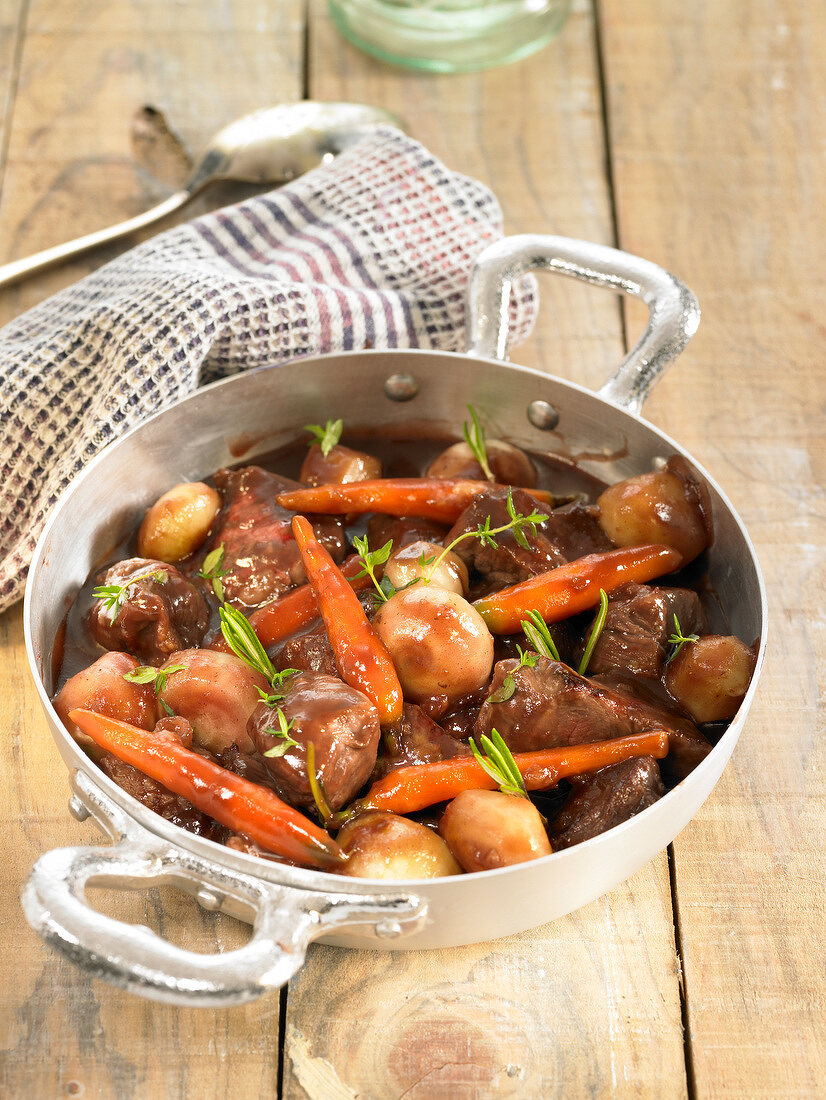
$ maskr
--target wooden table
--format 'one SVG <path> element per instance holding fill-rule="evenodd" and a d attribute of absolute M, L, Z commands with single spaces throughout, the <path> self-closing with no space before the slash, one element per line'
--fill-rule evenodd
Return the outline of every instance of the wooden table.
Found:
<path fill-rule="evenodd" d="M 68 817 L 68 782 L 40 714 L 25 659 L 19 606 L 0 617 L 3 859 L 2 1090 L 8 1096 L 414 1098 L 598 1096 L 809 1097 L 826 1091 L 823 842 L 826 741 L 817 692 L 824 665 L 824 275 L 826 224 L 826 8 L 792 1 L 685 4 L 671 0 L 578 0 L 562 38 L 527 61 L 475 76 L 431 77 L 389 68 L 360 54 L 336 36 L 321 0 L 231 0 L 221 5 L 151 0 L 0 0 L 0 260 L 16 257 L 139 212 L 182 181 L 191 155 L 218 125 L 258 106 L 302 98 L 359 100 L 395 109 L 435 155 L 491 185 L 503 205 L 507 232 L 546 231 L 617 244 L 677 272 L 697 292 L 705 313 L 699 334 L 647 405 L 646 416 L 690 449 L 728 491 L 757 544 L 772 607 L 770 649 L 757 701 L 732 763 L 706 806 L 669 850 L 620 888 L 565 920 L 504 941 L 436 953 L 376 954 L 315 947 L 288 991 L 244 1008 L 210 1013 L 151 1004 L 90 980 L 44 946 L 23 921 L 18 897 L 33 860 L 46 848 L 92 840 L 95 830 Z M 542 318 L 519 360 L 594 386 L 604 379 L 642 319 L 609 294 L 546 280 Z M 102 907 L 207 951 L 241 942 L 242 927 L 170 892 L 102 896 Z M 101 254 L 0 294 L 0 320 L 6 321 L 108 258 Z M 215 190 L 193 210 L 226 200 Z"/>

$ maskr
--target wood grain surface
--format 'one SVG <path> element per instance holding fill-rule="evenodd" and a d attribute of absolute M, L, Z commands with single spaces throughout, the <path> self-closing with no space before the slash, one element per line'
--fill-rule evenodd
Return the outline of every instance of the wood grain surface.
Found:
<path fill-rule="evenodd" d="M 764 570 L 770 609 L 770 646 L 760 694 L 730 767 L 703 811 L 675 842 L 676 893 L 683 954 L 692 1064 L 698 1095 L 757 1098 L 822 1095 L 826 1078 L 823 935 L 826 930 L 823 849 L 826 818 L 826 755 L 822 703 L 824 660 L 824 485 L 826 476 L 823 293 L 823 230 L 826 223 L 826 179 L 824 175 L 826 8 L 792 3 L 697 5 L 605 2 L 602 6 L 617 207 L 622 244 L 679 271 L 704 303 L 704 320 L 682 363 L 663 381 L 648 410 L 653 419 L 682 441 L 729 491 L 751 534 Z"/>
<path fill-rule="evenodd" d="M 0 0 L 0 260 L 16 257 L 141 211 L 179 185 L 196 150 L 219 125 L 255 107 L 302 98 L 359 100 L 388 107 L 442 160 L 492 186 L 501 202 L 506 232 L 546 231 L 617 244 L 672 268 L 697 292 L 705 313 L 700 332 L 647 405 L 646 416 L 690 449 L 726 489 L 754 538 L 769 589 L 772 641 L 759 695 L 734 758 L 708 803 L 665 854 L 626 884 L 567 919 L 509 939 L 450 951 L 382 954 L 316 946 L 286 994 L 220 1013 L 153 1005 L 90 980 L 42 944 L 23 922 L 18 895 L 34 859 L 47 848 L 97 840 L 95 829 L 67 815 L 68 783 L 30 684 L 18 607 L 0 617 L 4 688 L 0 696 L 2 826 L 10 855 L 2 862 L 0 916 L 6 946 L 0 966 L 0 1093 L 11 1096 L 383 1098 L 478 1097 L 817 1097 L 826 1081 L 823 832 L 826 819 L 821 691 L 824 657 L 824 351 L 822 243 L 826 229 L 826 11 L 819 5 L 665 0 L 579 0 L 561 38 L 530 59 L 490 72 L 456 77 L 424 76 L 375 63 L 337 37 L 322 1 L 229 0 L 221 5 L 130 0 Z M 608 375 L 642 318 L 609 294 L 543 276 L 538 328 L 514 358 L 595 387 Z M 100 893 L 100 907 L 206 952 L 242 943 L 245 928 L 167 889 L 132 895 Z M 1 322 L 115 255 L 115 248 L 0 293 Z M 218 188 L 190 212 L 232 197 Z"/>

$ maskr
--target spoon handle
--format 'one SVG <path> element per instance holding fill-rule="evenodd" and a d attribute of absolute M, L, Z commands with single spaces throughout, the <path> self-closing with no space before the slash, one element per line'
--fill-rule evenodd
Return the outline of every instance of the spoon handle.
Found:
<path fill-rule="evenodd" d="M 172 213 L 190 200 L 193 194 L 192 190 L 180 190 L 150 209 L 134 217 L 102 230 L 97 231 L 0 266 L 0 287 L 11 285 L 25 277 L 80 255 L 101 245 L 111 243 L 150 225 Z"/>

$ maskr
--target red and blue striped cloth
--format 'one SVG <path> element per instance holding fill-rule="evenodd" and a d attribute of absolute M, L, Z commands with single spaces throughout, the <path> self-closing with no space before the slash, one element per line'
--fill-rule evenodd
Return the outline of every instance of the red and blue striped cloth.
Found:
<path fill-rule="evenodd" d="M 449 170 L 414 140 L 390 128 L 376 131 L 332 161 L 276 191 L 202 217 L 154 237 L 0 329 L 0 611 L 21 596 L 28 563 L 48 513 L 71 479 L 101 448 L 135 424 L 203 384 L 245 369 L 313 354 L 366 347 L 416 347 L 464 350 L 464 294 L 469 270 L 479 251 L 502 234 L 501 213 L 493 194 L 480 183 Z M 533 279 L 520 280 L 512 299 L 512 342 L 528 333 L 536 310 Z"/>

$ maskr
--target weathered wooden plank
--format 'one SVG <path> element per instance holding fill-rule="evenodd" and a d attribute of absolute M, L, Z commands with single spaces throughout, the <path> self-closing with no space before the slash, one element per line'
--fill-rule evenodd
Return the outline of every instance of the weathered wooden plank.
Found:
<path fill-rule="evenodd" d="M 792 3 L 708 5 L 603 0 L 604 37 L 621 243 L 666 263 L 694 287 L 705 311 L 697 339 L 651 402 L 651 416 L 690 447 L 730 493 L 753 536 L 765 573 L 771 610 L 771 645 L 758 699 L 730 768 L 704 810 L 675 843 L 676 880 L 684 960 L 691 1056 L 698 1095 L 720 1097 L 814 1096 L 822 1093 L 826 1070 L 823 940 L 824 916 L 823 832 L 826 816 L 824 721 L 817 686 L 824 674 L 824 419 L 822 243 L 826 226 L 823 138 L 826 127 L 826 13 L 821 6 Z"/>
<path fill-rule="evenodd" d="M 8 157 L 8 171 L 0 214 L 4 226 L 0 260 L 16 258 L 132 216 L 157 203 L 184 180 L 189 162 L 217 128 L 255 108 L 302 98 L 303 4 L 296 0 L 274 5 L 262 0 L 237 0 L 225 5 L 179 5 L 158 1 L 103 4 L 81 10 L 67 1 L 32 0 L 27 20 L 24 67 L 21 72 Z M 127 241 L 6 290 L 0 308 L 0 323 L 90 271 L 129 246 Z M 176 217 L 180 220 L 228 199 L 233 193 L 216 189 Z"/>
<path fill-rule="evenodd" d="M 291 1097 L 383 1097 L 623 1095 L 684 1096 L 685 1080 L 677 972 L 667 866 L 663 856 L 623 887 L 567 919 L 508 940 L 445 951 L 383 955 L 319 947 L 311 951 L 306 969 L 291 983 L 287 1011 L 284 1096 Z M 368 59 L 336 37 L 319 3 L 311 21 L 310 92 L 316 98 L 346 97 L 380 103 L 404 117 L 412 133 L 450 165 L 491 184 L 502 203 L 507 231 L 553 231 L 611 243 L 612 223 L 605 176 L 598 86 L 593 54 L 593 26 L 586 7 L 580 4 L 560 41 L 529 61 L 487 73 L 452 78 L 426 77 L 395 70 Z M 531 345 L 516 358 L 596 384 L 621 354 L 619 310 L 611 297 L 545 279 L 540 287 L 547 304 Z"/>
<path fill-rule="evenodd" d="M 303 19 L 299 1 L 275 5 L 258 0 L 238 0 L 222 6 L 108 2 L 79 6 L 69 0 L 31 0 L 8 149 L 8 167 L 0 212 L 3 258 L 15 257 L 134 214 L 183 180 L 189 155 L 212 131 L 239 114 L 269 103 L 300 98 Z M 279 997 L 248 1008 L 203 1013 L 149 1003 L 89 979 L 50 950 L 26 927 L 19 905 L 20 889 L 36 857 L 47 848 L 100 840 L 95 827 L 75 823 L 67 813 L 68 778 L 50 738 L 27 670 L 19 606 L 0 617 L 4 685 L 0 697 L 0 818 L 7 845 L 0 872 L 0 924 L 8 932 L 0 970 L 0 1015 L 5 1024 L 0 1054 L 0 1093 L 21 1096 L 152 1097 L 225 1096 L 237 1092 L 267 1098 L 278 1094 Z M 243 943 L 248 929 L 227 918 L 208 915 L 172 890 L 141 895 L 103 895 L 104 911 L 152 927 L 199 951 L 226 949 Z M 2 321 L 102 262 L 98 255 L 0 294 Z M 18 7 L 6 1 L 0 18 L 2 59 L 10 57 L 9 27 Z M 161 112 L 180 140 L 169 139 L 146 104 Z"/>

